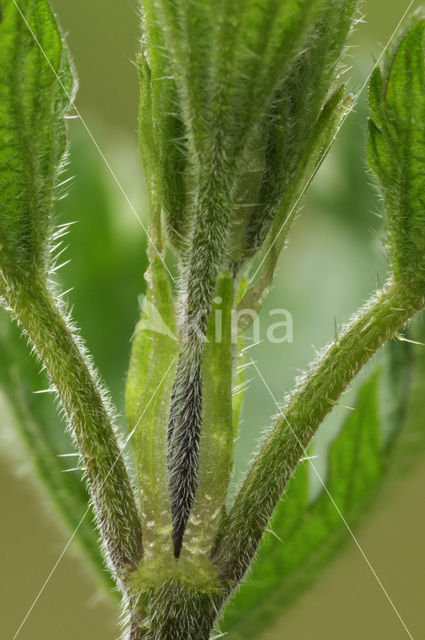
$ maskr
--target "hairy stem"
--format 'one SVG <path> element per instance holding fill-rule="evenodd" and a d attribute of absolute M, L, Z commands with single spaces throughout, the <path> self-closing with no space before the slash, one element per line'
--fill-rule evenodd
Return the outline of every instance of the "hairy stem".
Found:
<path fill-rule="evenodd" d="M 151 632 L 148 640 L 176 640 L 177 638 L 187 640 L 209 640 L 217 614 L 214 596 L 201 590 L 197 591 L 181 582 L 172 580 L 151 594 L 151 603 L 156 616 L 152 616 Z"/>
<path fill-rule="evenodd" d="M 274 509 L 290 479 L 300 459 L 304 455 L 314 434 L 339 397 L 358 372 L 383 344 L 389 340 L 410 318 L 424 306 L 424 299 L 411 299 L 395 285 L 390 283 L 348 325 L 341 336 L 320 356 L 300 382 L 297 389 L 289 398 L 273 429 L 266 437 L 229 514 L 229 523 L 214 557 L 218 570 L 222 577 L 230 582 L 230 588 L 241 581 L 252 559 Z"/>
<path fill-rule="evenodd" d="M 140 522 L 130 482 L 117 440 L 109 408 L 105 402 L 105 393 L 96 379 L 81 345 L 61 313 L 52 295 L 43 284 L 34 280 L 27 286 L 18 286 L 1 291 L 8 303 L 13 314 L 22 326 L 47 370 L 51 380 L 57 391 L 69 421 L 82 458 L 101 533 L 106 545 L 109 560 L 116 575 L 121 580 L 125 579 L 127 572 L 136 566 L 142 554 L 142 546 Z"/>

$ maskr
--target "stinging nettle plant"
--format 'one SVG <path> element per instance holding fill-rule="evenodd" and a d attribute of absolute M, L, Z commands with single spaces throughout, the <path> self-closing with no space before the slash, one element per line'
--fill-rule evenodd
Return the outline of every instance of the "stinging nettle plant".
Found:
<path fill-rule="evenodd" d="M 64 410 L 84 469 L 104 558 L 122 596 L 125 619 L 124 637 L 134 640 L 205 640 L 217 634 L 225 606 L 245 578 L 275 510 L 291 555 L 292 536 L 308 527 L 301 515 L 307 512 L 313 524 L 325 509 L 323 500 L 309 506 L 306 466 L 300 465 L 318 428 L 363 365 L 425 305 L 425 21 L 417 14 L 370 79 L 368 157 L 383 200 L 390 266 L 387 281 L 317 357 L 286 399 L 263 439 L 235 497 L 228 496 L 243 393 L 232 394 L 235 385 L 244 390 L 244 336 L 270 288 L 277 262 L 297 213 L 299 201 L 329 149 L 353 101 L 341 81 L 346 41 L 358 17 L 358 0 L 142 0 L 140 10 L 142 32 L 138 62 L 141 95 L 139 119 L 140 146 L 148 190 L 149 237 L 146 294 L 133 338 L 126 390 L 127 440 L 121 443 L 115 412 L 67 309 L 55 274 L 68 224 L 57 226 L 54 210 L 67 155 L 66 117 L 73 105 L 77 80 L 64 40 L 47 0 L 0 0 L 0 301 L 19 325 L 46 370 Z M 356 413 L 348 420 L 331 453 L 329 487 L 338 494 L 348 484 L 355 510 L 380 477 L 391 444 L 381 445 L 376 414 L 377 376 L 362 386 Z M 79 523 L 78 506 L 86 497 L 76 482 L 58 471 L 53 447 L 42 427 L 23 428 L 48 488 L 78 535 L 94 566 L 103 571 L 92 525 Z M 248 576 L 239 611 L 231 609 L 223 625 L 236 637 L 252 637 L 243 620 L 248 620 L 250 580 Z M 4 349 L 1 383 L 22 425 L 26 421 Z M 290 580 L 304 563 L 312 573 L 316 562 L 297 552 L 284 565 Z M 353 442 L 361 453 L 353 478 L 344 478 Z M 173 254 L 179 276 L 175 281 L 164 260 Z M 328 540 L 314 542 L 325 559 Z M 134 464 L 124 446 L 130 439 Z"/>

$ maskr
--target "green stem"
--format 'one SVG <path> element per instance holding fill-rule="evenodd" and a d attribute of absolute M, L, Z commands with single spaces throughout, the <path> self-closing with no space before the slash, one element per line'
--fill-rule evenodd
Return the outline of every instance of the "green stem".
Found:
<path fill-rule="evenodd" d="M 82 346 L 61 313 L 52 294 L 45 286 L 33 279 L 30 286 L 16 286 L 0 292 L 6 299 L 14 315 L 22 326 L 47 370 L 62 402 L 83 459 L 89 486 L 102 537 L 105 542 L 110 562 L 118 578 L 124 580 L 128 572 L 136 566 L 142 554 L 140 522 L 130 482 L 117 440 L 105 394 L 89 365 Z"/>
<path fill-rule="evenodd" d="M 146 554 L 137 569 L 132 575 L 129 584 L 133 602 L 137 603 L 133 610 L 132 626 L 135 639 L 154 640 L 208 640 L 226 595 L 226 590 L 220 582 L 215 568 L 208 557 L 182 557 L 178 559 L 166 557 L 161 558 Z"/>
<path fill-rule="evenodd" d="M 209 640 L 217 615 L 217 608 L 215 600 L 217 594 L 205 593 L 200 590 L 196 591 L 190 586 L 181 581 L 171 580 L 151 593 L 151 605 L 155 614 L 152 618 L 149 640 Z M 221 596 L 219 599 L 221 604 Z"/>
<path fill-rule="evenodd" d="M 215 563 L 222 578 L 229 581 L 230 589 L 242 579 L 254 555 L 269 520 L 276 505 L 316 431 L 337 400 L 359 371 L 384 343 L 388 341 L 414 314 L 424 307 L 424 299 L 410 298 L 394 284 L 389 283 L 385 289 L 372 299 L 362 312 L 354 317 L 343 333 L 312 366 L 287 402 L 273 429 L 266 437 L 229 514 L 229 524 L 214 557 Z"/>

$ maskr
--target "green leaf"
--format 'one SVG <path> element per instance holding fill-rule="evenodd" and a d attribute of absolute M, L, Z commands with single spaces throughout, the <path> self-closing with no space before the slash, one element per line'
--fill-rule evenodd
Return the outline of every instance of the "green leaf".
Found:
<path fill-rule="evenodd" d="M 19 6 L 12 0 L 2 4 L 3 11 L 0 26 L 0 197 L 0 295 L 31 341 L 35 351 L 42 360 L 69 420 L 82 457 L 99 527 L 109 553 L 110 566 L 118 573 L 125 572 L 124 565 L 137 563 L 142 550 L 140 524 L 132 488 L 116 437 L 113 414 L 107 396 L 96 375 L 74 327 L 64 315 L 63 303 L 57 298 L 52 276 L 56 270 L 54 254 L 67 230 L 67 224 L 54 233 L 53 208 L 58 179 L 67 145 L 65 117 L 72 99 L 73 77 L 63 39 L 47 0 L 25 1 Z"/>
<path fill-rule="evenodd" d="M 351 528 L 394 475 L 412 464 L 412 447 L 417 453 L 425 451 L 425 435 L 422 406 L 425 355 L 421 346 L 415 347 L 394 341 L 387 346 L 384 362 L 360 389 L 355 411 L 351 413 L 330 448 L 328 456 L 328 469 L 324 484 Z M 306 461 L 300 463 L 285 495 L 274 514 L 268 533 L 261 543 L 257 563 L 226 611 L 223 629 L 231 634 L 232 640 L 255 637 L 289 606 L 302 590 L 307 588 L 348 537 L 347 529 L 327 492 L 323 489 L 317 498 L 311 500 L 311 478 L 315 476 Z M 416 337 L 425 333 L 424 323 L 416 331 Z M 391 406 L 386 405 L 391 397 Z"/>
<path fill-rule="evenodd" d="M 331 0 L 314 25 L 309 45 L 293 61 L 274 95 L 273 102 L 264 122 L 264 135 L 267 142 L 264 172 L 257 205 L 253 209 L 246 233 L 246 243 L 250 255 L 255 254 L 262 244 L 273 222 L 271 237 L 275 239 L 283 223 L 289 215 L 285 226 L 289 229 L 291 221 L 297 213 L 291 210 L 303 188 L 307 185 L 326 155 L 344 115 L 347 100 L 342 87 L 337 87 L 346 40 L 351 30 L 358 5 L 358 0 L 343 1 Z M 278 244 L 279 254 L 287 234 L 286 229 Z"/>
<path fill-rule="evenodd" d="M 52 265 L 52 248 L 54 225 L 52 211 L 58 178 L 62 168 L 66 149 L 65 116 L 69 106 L 69 97 L 73 91 L 73 79 L 69 61 L 62 37 L 47 0 L 23 0 L 20 4 L 21 13 L 12 0 L 3 0 L 0 28 L 0 274 L 8 281 L 34 274 L 46 276 Z"/>
<path fill-rule="evenodd" d="M 261 156 L 264 138 L 262 121 L 273 119 L 269 112 L 276 92 L 291 69 L 291 64 L 306 47 L 306 43 L 317 20 L 325 12 L 323 0 L 287 0 L 281 3 L 275 0 L 222 2 L 165 2 L 161 0 L 143 0 L 142 25 L 144 34 L 139 65 L 141 84 L 140 133 L 142 153 L 150 189 L 152 206 L 152 227 L 159 230 L 161 211 L 164 216 L 170 242 L 179 253 L 186 249 L 188 264 L 194 254 L 199 254 L 203 235 L 212 238 L 222 236 L 223 241 L 205 252 L 220 267 L 224 268 L 226 230 L 240 190 L 239 182 L 251 181 L 251 156 Z M 297 90 L 313 93 L 309 88 L 318 84 L 310 75 L 299 79 Z M 330 43 L 339 41 L 334 27 L 326 34 Z M 333 0 L 338 14 L 344 2 Z M 189 274 L 192 281 L 201 282 L 198 274 Z M 313 119 L 311 113 L 306 113 L 303 123 Z M 235 225 L 244 213 L 238 208 Z M 212 191 L 222 194 L 220 199 L 213 199 Z M 350 0 L 348 15 L 356 3 Z M 192 250 L 187 241 L 192 236 Z M 258 193 L 252 193 L 253 201 L 258 197 Z"/>
<path fill-rule="evenodd" d="M 251 0 L 244 0 L 212 2 L 182 1 L 171 3 L 164 0 L 142 0 L 143 24 L 148 55 L 156 65 L 160 55 L 172 59 L 170 66 L 179 91 L 185 122 L 197 152 L 216 149 L 219 136 L 211 135 L 211 126 L 215 129 L 218 123 L 224 132 L 222 139 L 227 147 L 233 147 L 233 160 L 237 160 L 234 153 L 247 143 L 243 135 L 263 112 L 275 88 L 287 69 L 290 60 L 302 47 L 314 21 L 323 9 L 323 0 L 286 0 L 282 2 L 263 0 L 259 3 Z M 158 52 L 165 44 L 165 51 Z"/>
<path fill-rule="evenodd" d="M 256 157 L 256 165 L 251 168 L 260 179 L 256 197 L 249 194 L 248 202 L 254 202 L 250 210 L 245 203 L 241 209 L 247 219 L 243 226 L 244 242 L 232 242 L 232 259 L 239 265 L 250 259 L 263 247 L 260 255 L 262 268 L 259 277 L 250 288 L 240 307 L 259 311 L 272 281 L 276 265 L 298 211 L 301 198 L 327 155 L 351 103 L 351 97 L 345 95 L 345 86 L 338 86 L 346 40 L 353 26 L 358 5 L 357 0 L 346 2 L 332 0 L 316 21 L 309 44 L 293 61 L 275 93 L 271 106 L 265 117 L 259 138 L 261 148 L 266 140 L 264 157 L 260 160 Z M 254 184 L 251 177 L 249 184 Z"/>
<path fill-rule="evenodd" d="M 22 16 L 12 0 L 2 2 L 0 28 L 0 272 L 9 279 L 38 271 L 45 274 L 50 265 L 49 244 L 53 231 L 52 212 L 55 188 L 66 147 L 64 116 L 68 107 L 68 100 L 55 76 L 57 72 L 67 91 L 71 92 L 73 83 L 66 52 L 53 15 L 47 2 L 20 2 Z M 57 419 L 42 401 L 29 400 L 32 389 L 39 388 L 41 381 L 34 364 L 26 356 L 23 342 L 2 312 L 1 322 L 1 384 L 23 435 L 33 454 L 35 465 L 70 526 L 75 528 L 88 503 L 84 489 L 74 473 L 62 474 L 62 465 L 57 455 L 69 450 L 70 444 L 56 424 Z M 81 542 L 91 554 L 97 541 L 94 529 L 91 535 L 84 525 L 81 530 Z M 51 69 L 45 55 L 53 65 Z M 37 37 L 40 47 L 35 43 Z"/>
<path fill-rule="evenodd" d="M 187 202 L 187 179 L 186 172 L 188 161 L 186 146 L 186 133 L 178 98 L 176 84 L 169 67 L 169 63 L 161 58 L 152 62 L 150 67 L 143 52 L 138 60 L 140 92 L 139 121 L 139 138 L 141 155 L 149 192 L 150 221 L 157 250 L 162 249 L 162 216 L 168 240 L 178 254 L 183 248 L 187 224 L 185 209 Z"/>
<path fill-rule="evenodd" d="M 425 277 L 425 263 L 422 250 L 425 245 L 425 47 L 425 19 L 414 18 L 392 55 L 388 57 L 382 68 L 375 71 L 372 77 L 369 90 L 371 118 L 369 125 L 369 164 L 376 176 L 384 199 L 388 243 L 394 278 L 415 295 L 423 296 Z"/>
<path fill-rule="evenodd" d="M 425 373 L 425 319 L 423 315 L 417 317 L 410 326 L 407 334 L 409 339 L 414 340 L 413 345 L 409 343 L 404 343 L 404 347 L 411 353 L 411 359 L 410 366 L 406 365 L 407 369 L 405 375 L 409 381 L 409 385 L 404 384 L 405 392 L 403 404 L 393 407 L 390 415 L 393 419 L 397 412 L 403 422 L 403 428 L 398 436 L 394 446 L 390 450 L 392 475 L 396 476 L 405 472 L 416 462 L 420 459 L 425 449 L 425 407 L 423 401 Z M 391 395 L 393 399 L 398 395 L 400 398 L 400 388 L 396 382 L 389 389 L 386 395 L 386 399 Z M 396 434 L 395 426 L 389 433 Z"/>
<path fill-rule="evenodd" d="M 295 475 L 271 522 L 270 529 L 275 535 L 269 533 L 262 542 L 259 552 L 259 560 L 240 592 L 234 599 L 228 611 L 225 626 L 225 630 L 232 630 L 232 638 L 253 637 L 270 622 L 311 578 L 313 573 L 321 566 L 330 550 L 344 533 L 340 517 L 326 493 L 322 493 L 314 503 L 310 504 L 309 493 L 309 465 L 306 461 L 300 463 Z M 376 374 L 362 390 L 356 412 L 352 414 L 331 449 L 329 456 L 329 472 L 325 485 L 346 517 L 347 499 L 349 495 L 358 496 L 379 471 L 379 430 L 377 392 L 378 379 Z M 357 470 L 353 477 L 353 466 Z"/>
<path fill-rule="evenodd" d="M 268 183 L 266 179 L 262 187 L 263 197 L 262 201 L 269 204 L 255 207 L 248 226 L 246 236 L 245 257 L 255 255 L 268 233 L 268 237 L 263 249 L 264 265 L 258 278 L 248 289 L 238 308 L 241 313 L 245 309 L 259 312 L 272 282 L 276 265 L 298 211 L 299 200 L 313 178 L 324 159 L 348 109 L 352 98 L 345 96 L 344 87 L 340 87 L 330 98 L 321 111 L 305 145 L 300 145 L 299 154 L 284 152 L 276 146 L 272 155 L 272 162 L 285 173 L 280 165 L 288 162 L 287 157 L 297 159 L 297 163 L 287 175 L 285 180 Z M 241 332 L 246 331 L 250 321 L 248 316 L 248 323 L 240 325 Z M 277 163 L 276 150 L 280 159 Z M 278 143 L 283 141 L 277 136 Z M 276 172 L 275 166 L 272 173 Z"/>
<path fill-rule="evenodd" d="M 308 46 L 316 21 L 324 16 L 326 3 L 322 0 L 275 0 L 224 2 L 146 0 L 142 2 L 144 37 L 142 42 L 143 54 L 141 126 L 142 145 L 146 146 L 145 165 L 156 164 L 148 173 L 155 217 L 170 210 L 157 195 L 165 174 L 172 188 L 178 185 L 177 210 L 185 217 L 180 222 L 166 217 L 172 237 L 188 230 L 182 250 L 181 299 L 182 303 L 181 323 L 187 330 L 187 339 L 179 358 L 171 412 L 170 457 L 172 505 L 184 505 L 182 518 L 175 517 L 176 551 L 181 541 L 196 484 L 196 465 L 201 427 L 201 372 L 203 345 L 219 272 L 223 269 L 235 270 L 229 252 L 230 228 L 239 222 L 238 194 L 240 181 L 248 171 L 247 158 L 258 155 L 263 142 L 258 134 L 276 93 L 296 57 Z M 162 90 L 165 105 L 174 102 L 173 109 L 176 118 L 184 123 L 182 146 L 186 150 L 187 161 L 177 154 L 177 161 L 165 167 L 163 150 L 175 140 L 168 125 L 160 126 L 164 119 L 155 120 L 160 102 L 154 100 Z M 301 91 L 311 84 L 309 77 L 302 84 Z M 153 229 L 161 226 L 158 219 L 153 221 Z M 174 85 L 178 91 L 170 101 Z M 149 125 L 153 130 L 153 136 L 149 136 Z M 183 186 L 189 197 L 182 195 Z M 192 455 L 185 455 L 189 446 Z M 158 141 L 158 135 L 166 140 Z"/>

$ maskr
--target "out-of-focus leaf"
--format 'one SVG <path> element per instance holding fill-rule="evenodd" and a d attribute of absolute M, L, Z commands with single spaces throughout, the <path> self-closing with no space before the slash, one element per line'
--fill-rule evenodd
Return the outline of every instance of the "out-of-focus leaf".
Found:
<path fill-rule="evenodd" d="M 100 550 L 88 494 L 82 479 L 83 471 L 79 468 L 81 463 L 71 444 L 71 438 L 64 432 L 64 428 L 52 402 L 43 401 L 40 394 L 33 394 L 41 382 L 41 377 L 28 354 L 25 343 L 2 310 L 0 318 L 0 350 L 1 356 L 0 379 L 0 388 L 11 411 L 11 418 L 15 421 L 11 428 L 18 428 L 21 438 L 32 461 L 31 468 L 35 470 L 46 489 L 50 498 L 71 532 L 76 531 L 76 539 L 105 586 L 112 591 L 114 584 L 110 575 L 106 570 Z"/>
<path fill-rule="evenodd" d="M 406 472 L 421 456 L 425 450 L 425 403 L 423 402 L 425 381 L 425 319 L 423 315 L 417 317 L 409 328 L 408 337 L 414 344 L 404 343 L 406 347 L 414 353 L 413 369 L 408 374 L 410 378 L 404 410 L 400 410 L 404 424 L 395 444 L 390 451 L 392 474 L 395 481 L 401 473 Z M 394 388 L 393 395 L 397 392 Z"/>
<path fill-rule="evenodd" d="M 425 450 L 425 435 L 423 411 L 417 409 L 423 394 L 425 350 L 421 345 L 414 346 L 393 341 L 386 349 L 385 359 L 360 390 L 355 411 L 350 414 L 329 450 L 326 486 L 342 515 L 351 527 L 383 488 L 388 485 L 396 472 L 411 466 L 412 458 L 410 448 L 414 446 L 416 454 Z M 272 520 L 269 532 L 264 538 L 260 547 L 258 562 L 227 610 L 222 629 L 230 633 L 232 640 L 254 637 L 287 607 L 301 591 L 307 587 L 348 537 L 347 528 L 325 489 L 312 501 L 310 497 L 310 472 L 308 462 L 301 462 L 285 496 L 281 501 Z M 416 334 L 424 335 L 424 325 L 415 327 Z"/>

